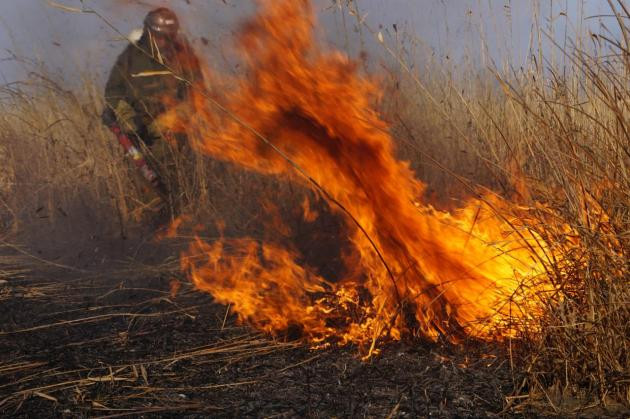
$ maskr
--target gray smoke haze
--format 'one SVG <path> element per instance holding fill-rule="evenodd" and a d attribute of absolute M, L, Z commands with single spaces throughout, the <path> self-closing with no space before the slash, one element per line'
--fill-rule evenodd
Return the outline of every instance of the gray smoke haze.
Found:
<path fill-rule="evenodd" d="M 144 15 L 153 7 L 166 4 L 179 14 L 186 32 L 201 55 L 212 65 L 228 66 L 233 36 L 239 23 L 252 14 L 255 8 L 253 0 L 175 0 L 167 1 L 135 0 L 56 0 L 0 0 L 0 82 L 24 79 L 28 69 L 14 60 L 14 56 L 36 60 L 70 83 L 88 73 L 102 83 L 117 55 L 124 49 L 126 42 L 116 31 L 126 34 L 141 26 Z M 530 50 L 530 35 L 537 25 L 554 36 L 560 44 L 574 38 L 576 33 L 601 32 L 602 25 L 615 26 L 613 18 L 607 16 L 585 19 L 592 16 L 609 15 L 610 11 L 606 0 L 393 0 L 358 0 L 359 15 L 372 30 L 379 31 L 390 45 L 396 45 L 396 40 L 401 41 L 411 57 L 417 52 L 431 55 L 439 60 L 467 60 L 478 65 L 488 65 L 491 58 L 497 65 L 509 60 L 516 68 L 524 63 Z M 385 55 L 375 38 L 364 25 L 357 25 L 357 16 L 350 15 L 345 7 L 340 7 L 339 1 L 314 0 L 321 24 L 319 31 L 325 41 L 355 57 L 365 50 L 373 60 L 384 59 Z M 103 18 L 91 14 L 70 12 L 54 5 L 62 5 L 72 8 L 80 8 L 96 10 Z"/>

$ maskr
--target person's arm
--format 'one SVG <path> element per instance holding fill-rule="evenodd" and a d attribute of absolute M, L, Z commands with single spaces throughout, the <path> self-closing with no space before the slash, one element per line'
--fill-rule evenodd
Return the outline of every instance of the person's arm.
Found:
<path fill-rule="evenodd" d="M 110 73 L 105 89 L 105 109 L 103 113 L 103 121 L 106 125 L 111 126 L 116 123 L 122 129 L 128 133 L 137 133 L 140 128 L 137 123 L 138 116 L 131 104 L 133 96 L 129 82 L 129 60 L 130 56 L 128 47 L 118 58 Z"/>

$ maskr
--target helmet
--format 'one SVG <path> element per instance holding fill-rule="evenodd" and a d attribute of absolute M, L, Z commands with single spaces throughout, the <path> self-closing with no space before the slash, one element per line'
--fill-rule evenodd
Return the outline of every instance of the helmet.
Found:
<path fill-rule="evenodd" d="M 148 13 L 144 21 L 145 30 L 149 30 L 154 34 L 161 34 L 170 37 L 174 37 L 177 33 L 179 29 L 179 22 L 175 13 L 171 10 L 167 8 L 161 7 Z"/>

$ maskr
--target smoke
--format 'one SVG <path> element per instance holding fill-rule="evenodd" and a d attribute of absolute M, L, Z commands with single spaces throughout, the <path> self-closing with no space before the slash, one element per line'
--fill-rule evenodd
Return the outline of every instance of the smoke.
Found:
<path fill-rule="evenodd" d="M 356 24 L 360 20 L 382 33 L 387 42 L 399 46 L 415 60 L 422 54 L 428 54 L 443 60 L 456 61 L 464 58 L 479 61 L 483 51 L 497 64 L 509 59 L 518 67 L 530 54 L 529 35 L 538 20 L 540 26 L 562 43 L 567 29 L 568 40 L 575 38 L 575 33 L 596 29 L 606 18 L 581 20 L 588 16 L 608 14 L 606 0 L 593 0 L 564 4 L 547 0 L 536 2 L 479 2 L 472 0 L 457 2 L 425 0 L 420 8 L 418 0 L 363 0 L 354 3 L 359 5 L 358 14 L 353 16 L 340 2 L 317 0 L 315 6 L 326 40 L 353 57 L 365 52 L 375 61 L 385 57 L 373 35 Z M 118 53 L 124 49 L 125 41 L 107 25 L 95 16 L 64 12 L 40 0 L 0 1 L 0 59 L 10 57 L 12 53 L 45 63 L 47 68 L 71 81 L 87 70 L 97 75 L 100 82 L 104 82 L 106 74 Z M 229 61 L 226 45 L 230 44 L 239 23 L 253 14 L 254 0 L 85 0 L 85 7 L 95 9 L 124 35 L 141 25 L 145 14 L 154 7 L 169 6 L 179 14 L 187 34 L 195 41 L 194 45 L 209 62 Z M 25 78 L 25 69 L 4 59 L 0 64 L 0 76 L 9 81 Z M 57 0 L 59 4 L 80 8 L 82 3 L 77 0 Z M 557 17 L 551 26 L 545 18 L 550 14 Z"/>

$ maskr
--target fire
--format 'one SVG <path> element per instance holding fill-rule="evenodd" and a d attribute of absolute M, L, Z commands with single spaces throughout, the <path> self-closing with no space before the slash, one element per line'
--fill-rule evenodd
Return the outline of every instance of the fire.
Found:
<path fill-rule="evenodd" d="M 308 1 L 261 1 L 262 11 L 244 26 L 239 42 L 247 68 L 246 76 L 220 105 L 198 87 L 190 103 L 163 116 L 160 122 L 173 131 L 185 131 L 198 151 L 264 174 L 281 176 L 314 188 L 336 204 L 330 206 L 344 215 L 355 252 L 344 259 L 348 276 L 334 283 L 297 264 L 299 256 L 288 247 L 245 239 L 224 239 L 209 244 L 198 238 L 181 262 L 198 289 L 209 292 L 218 302 L 229 304 L 241 320 L 272 334 L 296 330 L 315 345 L 357 343 L 372 354 L 379 339 L 398 339 L 408 333 L 434 339 L 441 335 L 454 341 L 470 336 L 489 340 L 517 334 L 523 324 L 538 316 L 543 308 L 537 296 L 553 289 L 546 272 L 544 256 L 552 252 L 540 237 L 525 227 L 527 210 L 491 195 L 470 201 L 462 208 L 451 212 L 439 211 L 421 201 L 425 185 L 415 178 L 408 164 L 395 158 L 389 128 L 374 109 L 380 93 L 378 84 L 358 74 L 356 64 L 340 53 L 321 50 L 313 36 L 314 17 Z M 305 202 L 305 218 L 314 216 Z"/>

